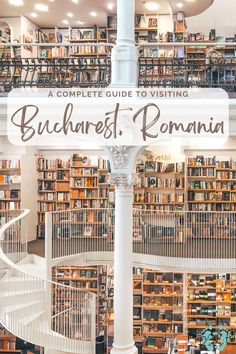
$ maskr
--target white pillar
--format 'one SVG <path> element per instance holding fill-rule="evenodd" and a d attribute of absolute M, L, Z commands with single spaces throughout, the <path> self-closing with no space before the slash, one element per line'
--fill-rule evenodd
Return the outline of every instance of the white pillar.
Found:
<path fill-rule="evenodd" d="M 138 77 L 138 52 L 135 46 L 135 0 L 117 0 L 117 42 L 115 46 L 112 50 L 111 61 L 112 59 L 111 87 L 137 87 Z"/>
<path fill-rule="evenodd" d="M 133 269 L 132 261 L 133 255 L 132 251 L 133 229 L 133 218 L 132 214 L 133 204 L 133 185 L 137 182 L 137 178 L 136 174 L 128 173 L 112 173 L 110 176 L 110 183 L 116 186 L 115 199 L 115 244 L 114 267 L 114 341 L 112 351 L 111 349 L 112 354 L 133 354 L 137 353 L 137 349 L 134 344 L 133 335 Z"/>

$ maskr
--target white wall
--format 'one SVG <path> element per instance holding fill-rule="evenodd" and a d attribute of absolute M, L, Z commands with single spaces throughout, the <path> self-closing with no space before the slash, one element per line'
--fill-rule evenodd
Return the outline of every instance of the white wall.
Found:
<path fill-rule="evenodd" d="M 37 198 L 38 182 L 37 180 L 38 176 L 36 168 L 36 149 L 27 147 L 25 154 L 21 156 L 21 200 L 22 208 L 26 209 L 30 209 L 30 214 L 26 220 L 26 226 L 25 224 L 27 234 L 27 238 L 28 242 L 36 239 L 37 210 Z"/>
<path fill-rule="evenodd" d="M 208 35 L 211 29 L 216 29 L 216 36 L 233 36 L 236 32 L 236 0 L 215 0 L 214 2 L 206 11 L 199 15 L 192 17 L 186 19 L 187 27 L 189 32 L 203 32 Z M 205 0 L 198 0 L 203 1 Z"/>
<path fill-rule="evenodd" d="M 11 37 L 12 41 L 16 40 L 20 41 L 21 27 L 21 18 L 19 17 L 13 17 L 7 18 L 9 17 L 3 17 L 5 18 L 0 18 L 1 21 L 6 23 L 10 26 L 11 30 Z"/>
<path fill-rule="evenodd" d="M 33 38 L 33 42 L 35 42 L 35 30 L 38 29 L 38 26 L 37 26 L 32 22 L 30 20 L 23 16 L 21 16 L 21 29 L 22 41 L 24 35 L 29 36 L 29 32 L 32 31 L 33 31 L 34 35 Z M 33 48 L 33 52 L 32 53 L 28 50 L 27 50 L 23 47 L 22 46 L 21 54 L 22 58 L 33 57 L 37 57 L 37 52 L 38 52 L 36 47 Z"/>
<path fill-rule="evenodd" d="M 170 15 L 159 15 L 158 18 L 158 32 L 161 33 L 173 32 L 174 26 L 172 14 L 168 14 Z"/>

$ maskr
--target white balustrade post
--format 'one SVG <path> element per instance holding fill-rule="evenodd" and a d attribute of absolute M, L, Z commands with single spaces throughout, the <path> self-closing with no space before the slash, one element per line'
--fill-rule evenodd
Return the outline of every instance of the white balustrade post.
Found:
<path fill-rule="evenodd" d="M 45 250 L 46 270 L 46 279 L 50 281 L 52 280 L 52 213 L 48 212 L 46 213 L 45 214 Z M 51 326 L 52 296 L 52 290 L 51 286 L 53 286 L 48 282 L 46 285 L 46 299 L 45 299 L 48 310 L 48 316 L 49 326 Z"/>
<path fill-rule="evenodd" d="M 133 335 L 133 255 L 132 251 L 133 245 L 133 186 L 137 180 L 136 174 L 119 173 L 121 174 L 112 173 L 110 176 L 110 183 L 116 186 L 115 197 L 115 244 L 114 267 L 114 341 L 112 351 L 111 349 L 112 354 L 132 354 L 137 353 L 137 349 L 134 344 Z"/>
<path fill-rule="evenodd" d="M 111 87 L 136 87 L 138 80 L 138 51 L 135 45 L 135 0 L 117 0 L 117 42 L 112 51 L 111 59 L 112 63 L 111 82 Z"/>

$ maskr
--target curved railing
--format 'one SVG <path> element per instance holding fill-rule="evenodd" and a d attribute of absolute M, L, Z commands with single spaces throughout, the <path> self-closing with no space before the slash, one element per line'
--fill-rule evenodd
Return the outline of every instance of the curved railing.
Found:
<path fill-rule="evenodd" d="M 236 271 L 236 212 L 205 212 L 171 211 L 167 212 L 155 210 L 144 210 L 134 209 L 133 214 L 133 262 L 135 266 L 163 269 L 197 272 L 217 272 L 221 271 L 230 272 Z M 48 213 L 47 222 L 46 248 L 52 250 L 47 253 L 54 263 L 71 262 L 75 263 L 75 259 L 82 264 L 100 264 L 113 262 L 115 209 L 81 209 Z"/>
<path fill-rule="evenodd" d="M 0 300 L 0 321 L 8 330 L 17 336 L 37 345 L 51 349 L 71 353 L 91 353 L 95 352 L 95 324 L 96 302 L 95 295 L 89 292 L 45 280 L 46 274 L 45 269 L 29 264 L 25 261 L 26 251 L 25 227 L 26 225 L 25 218 L 29 212 L 27 209 L 23 211 L 0 213 L 0 220 L 3 225 L 0 230 L 0 289 L 1 293 Z"/>

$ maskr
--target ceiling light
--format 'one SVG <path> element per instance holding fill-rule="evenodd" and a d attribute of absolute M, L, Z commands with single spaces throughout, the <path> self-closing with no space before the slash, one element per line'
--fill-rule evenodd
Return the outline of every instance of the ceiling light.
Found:
<path fill-rule="evenodd" d="M 179 8 L 183 8 L 183 6 L 184 6 L 182 2 L 179 2 L 175 5 Z"/>
<path fill-rule="evenodd" d="M 107 6 L 108 9 L 111 10 L 113 9 L 114 5 L 112 3 L 108 3 Z"/>
<path fill-rule="evenodd" d="M 53 2 L 56 0 L 49 0 L 47 1 Z"/>
<path fill-rule="evenodd" d="M 73 3 L 78 4 L 79 1 L 77 0 L 71 0 Z"/>
<path fill-rule="evenodd" d="M 80 26 L 81 25 L 85 24 L 85 21 L 78 20 L 77 22 Z"/>
<path fill-rule="evenodd" d="M 23 6 L 24 5 L 24 1 L 22 0 L 9 0 L 9 2 L 11 5 L 18 6 Z"/>
<path fill-rule="evenodd" d="M 74 14 L 70 12 L 69 13 L 68 11 L 67 16 L 71 18 L 74 17 Z"/>
<path fill-rule="evenodd" d="M 89 13 L 91 14 L 90 15 L 94 17 L 98 16 L 97 15 L 97 13 L 93 11 Z"/>
<path fill-rule="evenodd" d="M 65 19 L 65 20 L 62 21 L 63 24 L 68 25 L 69 23 L 69 21 Z"/>
<path fill-rule="evenodd" d="M 158 3 L 152 2 L 147 2 L 145 5 L 146 8 L 150 11 L 154 11 L 158 10 L 160 6 L 159 5 Z"/>
<path fill-rule="evenodd" d="M 35 5 L 35 9 L 39 11 L 46 12 L 48 11 L 48 6 L 44 4 L 39 3 Z"/>
<path fill-rule="evenodd" d="M 36 17 L 38 16 L 37 13 L 31 13 L 31 17 L 37 18 Z"/>

